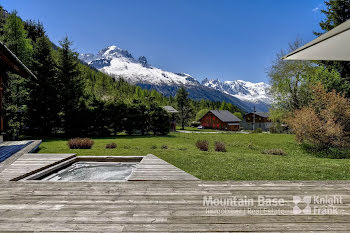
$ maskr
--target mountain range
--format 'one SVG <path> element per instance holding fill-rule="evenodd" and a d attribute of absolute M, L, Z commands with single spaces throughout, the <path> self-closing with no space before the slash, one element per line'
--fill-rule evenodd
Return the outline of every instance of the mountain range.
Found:
<path fill-rule="evenodd" d="M 252 111 L 254 105 L 258 111 L 267 111 L 273 101 L 269 93 L 269 85 L 262 82 L 254 83 L 241 80 L 229 81 L 223 81 L 211 79 L 205 79 L 201 82 L 187 73 L 176 73 L 163 70 L 149 64 L 146 57 L 142 56 L 136 59 L 128 51 L 113 45 L 101 50 L 96 54 L 87 53 L 83 54 L 79 54 L 79 59 L 84 62 L 116 79 L 122 78 L 130 83 L 140 86 L 143 88 L 156 90 L 167 96 L 174 96 L 179 88 L 184 85 L 187 90 L 190 98 L 198 100 L 203 99 L 208 99 L 214 101 L 224 101 L 234 104 L 245 111 Z"/>

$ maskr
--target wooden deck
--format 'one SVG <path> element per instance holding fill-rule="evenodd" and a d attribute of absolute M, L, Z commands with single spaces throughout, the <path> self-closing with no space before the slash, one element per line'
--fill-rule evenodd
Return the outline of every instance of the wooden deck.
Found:
<path fill-rule="evenodd" d="M 41 170 L 45 169 L 51 166 L 72 158 L 76 155 L 74 154 L 24 154 L 19 158 L 11 164 L 6 167 L 0 174 L 0 181 L 3 180 L 8 181 L 13 180 L 17 180 Z"/>
<path fill-rule="evenodd" d="M 179 180 L 179 181 L 184 180 L 199 180 L 195 177 L 174 166 L 159 158 L 151 154 L 150 154 L 145 157 L 142 160 L 137 166 L 137 167 L 129 179 L 129 181 L 147 181 L 166 180 L 170 180 L 174 181 Z"/>
<path fill-rule="evenodd" d="M 201 181 L 179 169 L 152 155 L 146 156 L 139 165 L 133 175 L 132 181 L 120 182 L 55 182 L 22 180 L 24 181 L 3 181 L 18 178 L 62 161 L 72 159 L 74 154 L 62 155 L 27 154 L 20 157 L 0 174 L 0 206 L 0 232 L 162 232 L 299 232 L 350 232 L 350 181 L 306 181 L 302 182 L 276 181 L 217 182 Z M 338 198 L 339 203 L 318 203 L 315 198 Z M 297 205 L 293 201 L 295 197 L 305 198 L 310 197 L 311 203 L 302 202 Z M 281 205 L 270 205 L 268 200 L 283 200 Z M 295 207 L 305 211 L 309 207 L 310 212 L 306 213 L 295 212 Z M 233 204 L 232 200 L 252 200 L 238 204 Z M 266 201 L 261 203 L 262 198 Z M 231 200 L 226 202 L 221 200 Z"/>
<path fill-rule="evenodd" d="M 6 141 L 2 143 L 0 143 L 0 172 L 1 172 L 5 169 L 24 154 L 33 152 L 34 151 L 38 148 L 42 141 L 40 140 L 33 140 L 31 141 Z"/>
<path fill-rule="evenodd" d="M 16 182 L 0 182 L 0 232 L 7 232 L 121 232 L 249 232 L 350 232 L 349 212 L 350 190 L 350 182 L 215 182 L 193 181 L 150 181 L 128 182 L 55 182 L 20 181 Z M 237 196 L 257 199 L 258 194 L 266 197 L 281 198 L 285 199 L 285 206 L 277 207 L 283 210 L 285 214 L 279 215 L 270 214 L 252 215 L 243 211 L 245 207 L 227 207 L 233 210 L 240 210 L 244 212 L 208 213 L 203 203 L 204 196 L 222 197 L 223 198 Z M 335 195 L 342 195 L 344 204 L 340 204 L 337 215 L 293 214 L 293 195 Z M 221 207 L 212 207 L 212 209 L 224 209 Z M 311 203 L 311 208 L 317 206 Z"/>

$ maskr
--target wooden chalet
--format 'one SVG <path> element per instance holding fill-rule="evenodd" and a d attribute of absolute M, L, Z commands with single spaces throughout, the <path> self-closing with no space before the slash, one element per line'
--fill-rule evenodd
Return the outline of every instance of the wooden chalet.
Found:
<path fill-rule="evenodd" d="M 12 53 L 0 40 L 0 141 L 4 140 L 3 139 L 4 128 L 3 111 L 2 105 L 3 99 L 2 101 L 3 91 L 3 81 L 5 77 L 6 79 L 6 72 L 10 71 L 11 72 L 15 73 L 21 76 L 31 76 L 35 78 L 36 78 L 34 74 Z"/>
<path fill-rule="evenodd" d="M 210 110 L 200 119 L 201 125 L 206 128 L 212 129 L 223 130 L 236 131 L 240 130 L 240 124 L 241 120 L 230 112 L 226 110 Z"/>
<path fill-rule="evenodd" d="M 242 127 L 247 130 L 252 130 L 260 128 L 264 131 L 268 131 L 271 126 L 271 121 L 269 118 L 269 113 L 265 112 L 252 112 L 245 114 L 243 117 Z"/>
<path fill-rule="evenodd" d="M 171 118 L 170 116 L 170 130 L 171 132 L 175 132 L 176 130 L 176 115 L 178 112 L 176 109 L 171 106 L 163 106 L 163 109 L 169 114 L 170 114 Z"/>

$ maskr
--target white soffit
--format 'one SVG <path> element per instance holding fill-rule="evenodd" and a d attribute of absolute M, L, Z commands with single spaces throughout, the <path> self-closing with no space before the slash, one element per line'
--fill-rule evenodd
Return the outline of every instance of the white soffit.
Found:
<path fill-rule="evenodd" d="M 282 58 L 285 60 L 331 60 L 346 61 L 350 61 L 350 21 L 347 21 L 305 45 Z"/>

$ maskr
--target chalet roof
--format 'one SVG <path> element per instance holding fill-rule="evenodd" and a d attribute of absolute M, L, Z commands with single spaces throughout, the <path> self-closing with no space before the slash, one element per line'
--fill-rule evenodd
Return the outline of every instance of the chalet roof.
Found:
<path fill-rule="evenodd" d="M 213 113 L 213 114 L 223 122 L 227 123 L 230 122 L 240 122 L 241 120 L 230 112 L 226 110 L 210 110 L 209 112 Z"/>
<path fill-rule="evenodd" d="M 255 112 L 255 115 L 265 118 L 268 118 L 269 117 L 269 113 L 267 112 Z M 245 114 L 244 117 L 250 114 L 253 114 L 253 112 L 252 112 Z"/>
<path fill-rule="evenodd" d="M 1 66 L 5 66 L 5 69 L 17 74 L 22 75 L 29 75 L 35 78 L 37 78 L 11 51 L 0 41 L 0 59 L 1 63 L 0 64 Z"/>
<path fill-rule="evenodd" d="M 348 45 L 350 38 L 350 19 L 341 24 L 324 34 L 294 51 L 283 57 L 284 60 L 331 60 L 350 61 L 350 48 Z"/>
<path fill-rule="evenodd" d="M 163 106 L 163 110 L 164 109 L 169 113 L 178 113 L 178 111 L 171 106 Z"/>

